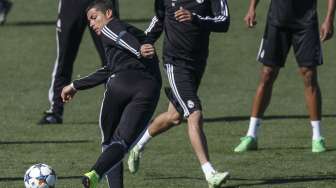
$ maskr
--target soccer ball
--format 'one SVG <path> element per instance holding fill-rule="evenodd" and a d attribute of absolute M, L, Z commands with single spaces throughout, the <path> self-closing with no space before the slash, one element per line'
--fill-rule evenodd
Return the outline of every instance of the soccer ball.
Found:
<path fill-rule="evenodd" d="M 49 166 L 45 164 L 43 164 L 39 163 L 41 164 L 36 164 L 30 167 L 26 172 L 24 176 L 24 183 L 26 188 L 54 188 L 57 178 L 54 170 Z"/>

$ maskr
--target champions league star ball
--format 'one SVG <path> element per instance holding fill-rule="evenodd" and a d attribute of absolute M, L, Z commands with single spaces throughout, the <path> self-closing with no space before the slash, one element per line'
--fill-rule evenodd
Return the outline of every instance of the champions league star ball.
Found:
<path fill-rule="evenodd" d="M 57 178 L 54 170 L 49 166 L 45 164 L 36 164 L 32 166 L 26 171 L 26 172 L 24 176 L 24 183 L 26 188 L 54 188 Z"/>

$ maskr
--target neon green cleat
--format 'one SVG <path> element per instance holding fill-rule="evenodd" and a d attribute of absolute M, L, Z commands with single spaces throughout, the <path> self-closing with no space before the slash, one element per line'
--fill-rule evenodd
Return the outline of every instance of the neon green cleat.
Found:
<path fill-rule="evenodd" d="M 322 136 L 321 138 L 312 140 L 312 152 L 317 153 L 324 152 L 326 151 L 325 140 Z"/>
<path fill-rule="evenodd" d="M 216 173 L 212 173 L 210 176 L 206 176 L 206 181 L 208 182 L 209 188 L 218 188 L 225 183 L 226 183 L 226 182 L 229 177 L 229 173 L 227 172 L 222 172 L 224 173 L 218 172 L 214 172 Z"/>
<path fill-rule="evenodd" d="M 241 152 L 253 150 L 257 150 L 258 148 L 257 139 L 253 137 L 249 136 L 245 136 L 240 139 L 241 141 L 239 145 L 234 149 L 234 152 Z"/>
<path fill-rule="evenodd" d="M 141 152 L 142 152 L 136 144 L 131 151 L 130 150 L 128 161 L 128 165 L 129 171 L 133 174 L 134 174 L 138 171 L 140 163 Z"/>
<path fill-rule="evenodd" d="M 85 188 L 97 188 L 97 187 L 99 180 L 99 176 L 96 172 L 96 171 L 92 170 L 94 171 L 91 171 L 87 173 L 85 173 L 82 179 L 82 183 L 84 187 Z"/>

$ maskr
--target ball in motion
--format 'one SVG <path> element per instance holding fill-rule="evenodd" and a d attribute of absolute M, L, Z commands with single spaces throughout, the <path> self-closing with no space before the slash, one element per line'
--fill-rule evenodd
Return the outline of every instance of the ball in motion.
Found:
<path fill-rule="evenodd" d="M 24 176 L 24 183 L 26 188 L 54 188 L 56 183 L 57 178 L 56 175 L 55 171 L 49 166 L 45 164 L 40 163 L 32 166 L 27 170 Z"/>

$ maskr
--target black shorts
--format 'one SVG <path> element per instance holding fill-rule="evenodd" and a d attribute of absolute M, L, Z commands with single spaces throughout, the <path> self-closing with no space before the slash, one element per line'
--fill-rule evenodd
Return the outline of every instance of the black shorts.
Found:
<path fill-rule="evenodd" d="M 308 67 L 320 65 L 323 63 L 321 45 L 319 35 L 318 25 L 315 24 L 305 28 L 298 29 L 283 27 L 278 27 L 271 24 L 267 24 L 265 31 L 264 36 L 261 43 L 257 59 L 262 63 L 266 65 L 273 65 L 283 67 L 285 63 L 291 45 L 293 45 L 293 48 L 297 62 L 300 67 Z"/>
<path fill-rule="evenodd" d="M 181 61 L 181 65 L 183 60 L 165 57 L 164 64 L 172 94 L 171 95 L 167 89 L 166 93 L 170 101 L 175 107 L 182 116 L 187 117 L 193 112 L 198 110 L 202 110 L 201 102 L 197 94 L 198 89 L 204 72 L 206 62 L 191 62 L 201 66 L 196 66 L 199 68 L 191 68 L 187 66 L 176 66 L 180 63 L 177 61 Z M 173 60 L 175 62 L 169 62 Z"/>

